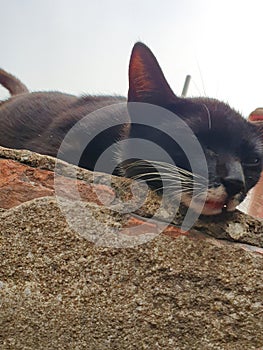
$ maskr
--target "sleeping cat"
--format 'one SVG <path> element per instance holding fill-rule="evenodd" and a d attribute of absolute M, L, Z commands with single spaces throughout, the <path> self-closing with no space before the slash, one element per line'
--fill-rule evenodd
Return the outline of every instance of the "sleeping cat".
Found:
<path fill-rule="evenodd" d="M 57 153 L 65 136 L 72 127 L 85 116 L 90 114 L 81 135 L 90 134 L 99 126 L 103 129 L 86 147 L 79 161 L 72 158 L 70 162 L 93 171 L 100 154 L 113 144 L 117 145 L 117 151 L 108 158 L 108 162 L 113 164 L 115 174 L 146 181 L 151 188 L 162 195 L 163 187 L 168 184 L 171 200 L 178 195 L 178 182 L 180 182 L 182 203 L 205 215 L 218 215 L 224 210 L 233 211 L 245 197 L 248 191 L 258 182 L 262 168 L 263 148 L 260 128 L 244 119 L 241 115 L 226 104 L 215 99 L 205 98 L 182 98 L 175 95 L 168 84 L 155 57 L 148 47 L 139 42 L 133 47 L 129 68 L 129 85 L 128 100 L 129 122 L 125 121 L 118 113 L 96 117 L 96 110 L 113 104 L 126 102 L 125 98 L 118 96 L 87 96 L 79 97 L 57 92 L 30 92 L 18 79 L 0 69 L 0 83 L 9 90 L 12 96 L 0 104 L 0 144 L 5 147 L 20 149 L 27 149 L 44 154 L 67 159 L 62 152 Z M 169 155 L 170 161 L 153 151 L 149 159 L 141 156 L 139 146 L 137 150 L 138 156 L 127 159 L 129 143 L 125 146 L 118 146 L 118 141 L 143 139 L 159 146 Z M 140 124 L 136 110 L 136 104 L 155 105 L 157 109 L 154 126 Z M 197 152 L 197 147 L 190 149 L 192 158 L 199 167 L 200 171 L 193 171 L 189 157 L 175 140 L 179 136 L 188 143 L 187 131 L 190 127 L 192 139 L 197 140 L 201 150 Z M 200 193 L 193 198 L 193 181 L 199 181 Z M 79 146 L 77 140 L 68 146 L 68 152 L 75 152 Z M 204 168 L 208 169 L 207 180 L 201 173 Z M 162 130 L 170 130 L 175 137 L 170 136 Z M 167 119 L 162 111 L 169 111 L 169 118 Z M 112 127 L 112 119 L 116 121 L 116 126 Z M 115 164 L 117 152 L 118 164 Z M 151 112 L 146 118 L 151 118 Z M 144 112 L 140 109 L 139 114 Z M 173 112 L 174 118 L 170 117 Z"/>

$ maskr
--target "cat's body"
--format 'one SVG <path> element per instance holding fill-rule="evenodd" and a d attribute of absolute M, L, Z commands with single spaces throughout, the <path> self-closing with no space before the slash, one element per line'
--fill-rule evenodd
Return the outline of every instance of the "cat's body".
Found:
<path fill-rule="evenodd" d="M 86 149 L 78 164 L 82 167 L 93 170 L 99 156 L 106 148 L 120 140 L 129 139 L 145 139 L 159 145 L 170 155 L 172 161 L 168 163 L 155 154 L 151 155 L 151 165 L 138 155 L 128 162 L 123 155 L 128 154 L 122 146 L 118 149 L 119 160 L 124 162 L 120 171 L 124 176 L 146 180 L 151 187 L 157 190 L 164 185 L 156 171 L 168 178 L 172 196 L 178 197 L 178 179 L 182 182 L 183 189 L 182 202 L 189 207 L 192 197 L 191 183 L 194 179 L 201 178 L 201 174 L 192 174 L 191 164 L 177 143 L 160 130 L 163 126 L 172 131 L 175 138 L 177 132 L 184 133 L 176 118 L 166 120 L 160 116 L 153 128 L 150 124 L 140 125 L 133 116 L 133 110 L 130 111 L 131 122 L 127 124 L 119 115 L 97 117 L 92 113 L 100 108 L 125 101 L 123 97 L 105 96 L 95 96 L 77 97 L 56 92 L 29 93 L 24 85 L 4 71 L 0 71 L 0 81 L 14 96 L 0 104 L 0 145 L 11 148 L 27 149 L 44 154 L 55 156 L 65 136 L 72 127 L 85 116 L 91 113 L 84 131 L 91 134 L 99 125 L 104 131 Z M 199 184 L 202 190 L 191 205 L 193 209 L 207 215 L 214 215 L 220 213 L 224 207 L 231 212 L 243 200 L 248 190 L 257 183 L 262 169 L 262 161 L 263 149 L 259 127 L 248 122 L 226 104 L 214 99 L 202 98 L 179 98 L 173 93 L 165 79 L 156 59 L 148 48 L 143 43 L 137 43 L 133 50 L 130 63 L 128 102 L 146 103 L 164 108 L 180 117 L 191 129 L 200 144 L 202 151 L 200 155 L 193 149 L 194 162 L 202 161 L 201 167 L 208 167 L 208 190 L 204 191 L 204 182 Z M 121 125 L 107 129 L 112 123 L 112 118 Z M 79 146 L 78 142 L 69 146 L 75 152 Z M 203 199 L 205 203 L 203 210 L 200 204 Z M 176 184 L 172 183 L 173 176 Z M 60 153 L 62 159 L 64 154 Z"/>
<path fill-rule="evenodd" d="M 27 149 L 39 153 L 56 157 L 60 146 L 67 132 L 80 120 L 85 116 L 103 107 L 125 101 L 125 98 L 116 96 L 90 96 L 78 97 L 57 92 L 32 92 L 34 93 L 20 94 L 16 95 L 0 105 L 0 119 L 2 126 L 0 130 L 0 145 L 10 148 L 23 149 Z M 92 170 L 101 151 L 115 139 L 119 137 L 120 130 L 116 129 L 107 137 L 101 137 L 96 144 L 88 151 L 89 155 L 78 165 L 85 168 Z M 89 129 L 96 128 L 98 120 L 90 118 Z M 101 119 L 100 123 L 105 123 L 105 128 L 107 128 L 107 121 Z M 78 152 L 78 145 L 76 144 L 71 146 Z M 76 164 L 73 160 L 72 163 Z"/>

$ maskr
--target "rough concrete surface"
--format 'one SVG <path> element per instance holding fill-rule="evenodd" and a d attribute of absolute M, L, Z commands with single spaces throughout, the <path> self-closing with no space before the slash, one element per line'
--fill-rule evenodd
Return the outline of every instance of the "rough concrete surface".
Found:
<path fill-rule="evenodd" d="M 57 349 L 122 349 L 172 349 L 234 349 L 263 349 L 263 285 L 262 275 L 263 261 L 262 254 L 245 250 L 235 243 L 223 244 L 218 240 L 202 235 L 202 226 L 199 233 L 180 234 L 171 226 L 167 230 L 171 237 L 161 234 L 143 244 L 130 248 L 115 248 L 99 246 L 104 238 L 114 234 L 115 230 L 129 225 L 136 220 L 129 215 L 117 213 L 99 206 L 96 200 L 84 204 L 86 212 L 97 220 L 88 220 L 84 223 L 86 235 L 81 235 L 73 230 L 65 219 L 65 215 L 72 212 L 77 205 L 72 204 L 72 198 L 64 201 L 63 214 L 54 196 L 33 199 L 0 212 L 0 349 L 20 350 Z M 35 168 L 53 170 L 47 158 L 28 153 L 28 159 L 35 159 Z M 15 150 L 9 159 L 20 162 L 21 154 Z"/>

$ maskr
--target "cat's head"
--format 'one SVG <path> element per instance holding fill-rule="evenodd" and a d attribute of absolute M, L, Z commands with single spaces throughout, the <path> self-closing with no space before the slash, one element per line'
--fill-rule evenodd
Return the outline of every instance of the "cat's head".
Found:
<path fill-rule="evenodd" d="M 262 132 L 257 126 L 250 123 L 228 105 L 215 99 L 205 98 L 183 98 L 175 95 L 168 84 L 156 59 L 148 47 L 141 43 L 136 43 L 133 49 L 130 61 L 129 72 L 129 85 L 128 102 L 134 102 L 147 103 L 165 108 L 181 118 L 191 129 L 201 145 L 204 157 L 200 157 L 205 164 L 199 164 L 208 168 L 208 187 L 207 191 L 202 190 L 193 200 L 191 206 L 193 210 L 198 211 L 205 215 L 215 215 L 220 213 L 224 210 L 233 211 L 236 207 L 245 197 L 247 193 L 258 181 L 262 168 L 263 147 L 262 142 Z M 198 174 L 191 175 L 192 169 L 188 158 L 177 143 L 157 130 L 135 124 L 131 113 L 132 128 L 131 137 L 144 137 L 158 144 L 168 152 L 180 174 L 183 189 L 186 183 L 186 187 L 182 192 L 182 202 L 188 207 L 192 199 L 191 181 L 198 178 Z M 133 163 L 129 161 L 129 166 L 124 167 L 125 175 L 129 177 L 145 179 L 152 188 L 156 189 L 161 186 L 156 175 L 156 169 L 143 162 L 137 160 Z M 164 174 L 169 174 L 169 181 L 170 195 L 176 197 L 176 186 L 172 187 L 171 180 L 172 169 L 170 164 L 162 163 L 162 159 L 156 159 L 156 163 L 160 163 Z M 175 118 L 168 126 L 176 134 L 178 126 Z M 160 113 L 160 125 L 166 123 Z M 197 160 L 199 155 L 193 150 L 193 155 Z M 178 177 L 174 174 L 174 181 L 178 183 Z M 202 210 L 202 200 L 206 200 Z M 200 184 L 200 189 L 205 187 Z"/>

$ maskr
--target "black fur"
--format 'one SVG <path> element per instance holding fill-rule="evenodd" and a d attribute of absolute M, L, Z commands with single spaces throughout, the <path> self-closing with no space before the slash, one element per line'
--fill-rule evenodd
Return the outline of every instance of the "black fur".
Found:
<path fill-rule="evenodd" d="M 203 150 L 209 170 L 209 188 L 215 189 L 221 186 L 226 193 L 224 203 L 228 203 L 237 193 L 239 202 L 244 198 L 248 190 L 257 183 L 262 169 L 262 157 L 263 151 L 260 127 L 244 119 L 241 115 L 226 104 L 215 99 L 205 98 L 181 98 L 176 96 L 169 86 L 156 59 L 150 50 L 143 43 L 136 43 L 132 52 L 129 69 L 129 85 L 128 102 L 147 103 L 165 108 L 180 117 L 192 130 Z M 12 94 L 11 98 L 1 103 L 0 108 L 0 145 L 11 148 L 26 149 L 56 157 L 60 145 L 68 131 L 85 116 L 103 107 L 121 102 L 125 102 L 125 98 L 117 96 L 91 96 L 77 97 L 57 92 L 37 92 L 29 93 L 24 85 L 15 78 L 0 69 L 0 81 Z M 176 166 L 191 172 L 189 161 L 177 143 L 158 129 L 158 124 L 153 128 L 134 123 L 132 110 L 130 113 L 130 122 L 125 124 L 119 115 L 97 117 L 92 114 L 82 132 L 82 136 L 96 129 L 99 124 L 106 130 L 88 145 L 79 161 L 69 157 L 70 152 L 75 153 L 79 148 L 78 142 L 67 146 L 65 159 L 82 167 L 93 170 L 97 160 L 102 152 L 117 141 L 129 138 L 142 138 L 152 141 L 168 152 Z M 126 150 L 120 147 L 118 151 L 119 160 L 124 162 L 118 171 L 125 176 L 147 179 L 150 186 L 155 189 L 160 186 L 160 181 L 150 181 L 151 175 L 144 175 L 154 170 L 147 163 L 138 165 L 134 160 L 123 159 Z M 166 126 L 176 134 L 179 130 L 176 119 Z M 110 118 L 116 118 L 120 123 L 119 127 L 108 128 Z M 160 114 L 159 125 L 165 125 L 166 121 Z M 110 163 L 116 155 L 112 154 L 109 160 Z M 154 159 L 160 163 L 163 159 Z M 63 152 L 58 156 L 64 158 Z M 193 153 L 198 162 L 198 156 Z M 212 198 L 216 198 L 211 191 Z M 7 75 L 9 80 L 4 79 Z"/>

